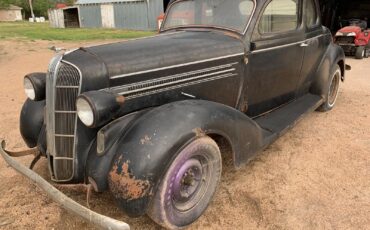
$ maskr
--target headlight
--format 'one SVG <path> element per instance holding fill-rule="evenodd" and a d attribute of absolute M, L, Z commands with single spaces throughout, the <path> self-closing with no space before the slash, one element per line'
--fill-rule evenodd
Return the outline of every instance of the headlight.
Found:
<path fill-rule="evenodd" d="M 356 33 L 354 32 L 350 32 L 352 33 L 347 34 L 347 36 L 356 36 Z"/>
<path fill-rule="evenodd" d="M 45 99 L 46 89 L 46 73 L 32 73 L 27 75 L 26 75 L 24 79 L 24 89 L 26 94 L 29 99 L 36 101 L 41 101 Z"/>
<path fill-rule="evenodd" d="M 24 87 L 25 93 L 29 99 L 34 100 L 35 100 L 36 96 L 35 90 L 33 85 L 30 79 L 26 77 L 24 79 Z"/>
<path fill-rule="evenodd" d="M 106 124 L 115 118 L 119 117 L 119 113 L 122 106 L 124 102 L 124 96 L 119 96 L 109 92 L 99 91 L 91 91 L 81 94 L 77 99 L 76 104 L 78 116 L 80 119 L 87 127 L 94 128 L 100 127 Z"/>
<path fill-rule="evenodd" d="M 84 98 L 83 97 L 79 97 L 76 102 L 77 111 L 79 119 L 87 126 L 89 127 L 93 126 L 94 122 L 94 112 L 92 107 L 88 101 Z"/>
<path fill-rule="evenodd" d="M 337 36 L 343 36 L 345 35 L 341 32 L 337 32 L 336 35 Z"/>

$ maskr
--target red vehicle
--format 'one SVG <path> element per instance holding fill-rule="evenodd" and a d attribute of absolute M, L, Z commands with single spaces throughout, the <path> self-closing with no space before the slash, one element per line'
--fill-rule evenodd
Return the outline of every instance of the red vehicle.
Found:
<path fill-rule="evenodd" d="M 367 30 L 367 22 L 362 20 L 349 20 L 349 26 L 344 27 L 337 32 L 335 36 L 335 42 L 342 47 L 347 55 L 351 55 L 356 57 L 356 59 L 361 59 L 366 58 L 370 56 L 370 30 Z"/>

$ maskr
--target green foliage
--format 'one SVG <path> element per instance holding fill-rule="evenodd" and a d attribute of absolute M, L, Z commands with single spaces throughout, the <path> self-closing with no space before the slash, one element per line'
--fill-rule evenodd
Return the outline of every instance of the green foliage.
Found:
<path fill-rule="evenodd" d="M 154 32 L 140 31 L 134 31 L 111 29 L 88 29 L 84 28 L 72 29 L 64 29 L 50 28 L 48 23 L 40 23 L 18 22 L 13 22 L 9 23 L 0 23 L 0 42 L 2 39 L 17 38 L 35 40 L 52 40 L 75 41 L 93 40 L 112 39 L 127 39 L 143 37 L 149 36 L 154 34 Z"/>
<path fill-rule="evenodd" d="M 55 5 L 55 1 L 51 0 L 32 0 L 33 5 L 33 9 L 36 17 L 40 17 L 42 16 L 46 18 L 48 17 L 47 13 L 49 8 L 53 8 Z M 27 0 L 0 0 L 0 7 L 6 7 L 12 4 L 23 8 L 23 12 L 25 13 L 26 19 L 30 17 L 31 13 L 30 12 L 29 1 Z"/>
<path fill-rule="evenodd" d="M 69 6 L 73 6 L 75 4 L 75 0 L 65 0 L 64 3 L 65 3 Z"/>

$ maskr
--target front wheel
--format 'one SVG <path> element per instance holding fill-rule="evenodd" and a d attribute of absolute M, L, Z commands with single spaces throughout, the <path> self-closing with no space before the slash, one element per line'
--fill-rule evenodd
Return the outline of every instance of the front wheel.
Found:
<path fill-rule="evenodd" d="M 362 59 L 364 58 L 366 53 L 365 46 L 360 46 L 356 48 L 355 58 L 358 59 Z"/>
<path fill-rule="evenodd" d="M 322 112 L 324 112 L 332 110 L 335 105 L 336 102 L 338 97 L 340 84 L 341 78 L 341 70 L 339 66 L 337 65 L 332 75 L 331 75 L 329 87 L 327 89 L 326 99 L 324 103 L 318 110 Z"/>
<path fill-rule="evenodd" d="M 210 137 L 203 137 L 193 141 L 184 147 L 174 160 L 166 173 L 152 201 L 147 214 L 156 222 L 166 228 L 171 229 L 183 228 L 189 225 L 195 221 L 201 216 L 208 206 L 214 195 L 221 177 L 222 165 L 221 154 L 218 146 Z"/>

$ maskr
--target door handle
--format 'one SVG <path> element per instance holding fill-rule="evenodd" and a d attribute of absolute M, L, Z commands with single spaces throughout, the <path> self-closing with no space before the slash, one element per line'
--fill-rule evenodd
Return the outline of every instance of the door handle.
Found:
<path fill-rule="evenodd" d="M 302 43 L 301 42 L 300 47 L 308 47 L 310 45 L 307 43 Z"/>

